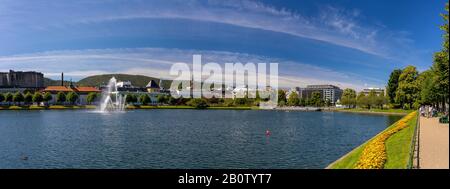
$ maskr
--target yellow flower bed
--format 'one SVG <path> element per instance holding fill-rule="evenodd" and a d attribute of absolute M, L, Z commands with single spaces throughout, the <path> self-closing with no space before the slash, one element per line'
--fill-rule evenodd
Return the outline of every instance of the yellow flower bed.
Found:
<path fill-rule="evenodd" d="M 405 128 L 409 126 L 407 123 L 409 121 L 415 116 L 416 112 L 412 112 L 397 122 L 395 126 L 387 131 L 382 133 L 374 139 L 368 144 L 367 144 L 362 153 L 356 165 L 356 169 L 382 169 L 387 159 L 386 149 L 385 145 L 385 141 L 392 135 Z"/>

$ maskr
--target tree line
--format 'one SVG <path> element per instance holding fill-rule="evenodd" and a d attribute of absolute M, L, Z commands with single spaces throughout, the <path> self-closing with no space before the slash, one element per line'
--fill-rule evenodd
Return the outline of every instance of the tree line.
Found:
<path fill-rule="evenodd" d="M 363 92 L 361 92 L 357 95 L 356 91 L 353 89 L 348 88 L 344 90 L 340 101 L 342 105 L 343 105 L 349 108 L 353 108 L 357 107 L 370 109 L 372 108 L 376 108 L 383 109 L 384 105 L 386 105 L 388 100 L 387 99 L 384 94 L 384 92 L 377 94 L 375 90 L 371 90 L 367 95 Z"/>
<path fill-rule="evenodd" d="M 4 94 L 0 92 L 0 102 L 4 102 L 10 105 L 30 105 L 34 103 L 40 106 L 41 102 L 48 104 L 49 100 L 50 101 L 54 99 L 51 93 L 47 92 L 43 94 L 37 91 L 33 93 L 31 92 L 25 92 L 23 93 L 19 92 L 13 93 L 9 92 Z M 61 104 L 68 103 L 72 105 L 79 99 L 79 95 L 74 92 L 68 92 L 67 94 L 63 92 L 58 92 L 56 95 L 55 100 L 57 104 Z M 86 100 L 88 104 L 92 103 L 98 98 L 98 94 L 93 92 L 88 94 Z"/>
<path fill-rule="evenodd" d="M 331 106 L 331 102 L 327 99 L 328 100 L 323 100 L 323 99 L 320 92 L 316 91 L 311 93 L 311 97 L 309 98 L 301 98 L 297 92 L 293 91 L 288 95 L 286 95 L 286 91 L 280 90 L 278 92 L 278 105 L 281 106 L 286 106 L 284 105 L 291 106 L 314 106 L 316 107 Z"/>

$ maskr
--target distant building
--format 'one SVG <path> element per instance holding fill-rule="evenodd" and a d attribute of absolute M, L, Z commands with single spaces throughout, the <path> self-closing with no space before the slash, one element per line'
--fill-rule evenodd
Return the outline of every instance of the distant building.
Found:
<path fill-rule="evenodd" d="M 133 86 L 131 82 L 132 81 L 121 81 L 116 83 L 117 89 L 118 91 L 123 92 L 145 92 L 146 90 L 145 88 Z M 102 90 L 108 86 L 102 86 L 101 88 Z"/>
<path fill-rule="evenodd" d="M 377 96 L 381 94 L 384 94 L 385 92 L 385 90 L 381 88 L 368 88 L 364 89 L 360 92 L 362 93 L 366 95 L 367 95 L 372 91 L 374 91 Z"/>
<path fill-rule="evenodd" d="M 70 92 L 74 92 L 78 94 L 79 96 L 78 100 L 77 100 L 76 104 L 85 105 L 87 104 L 87 95 L 92 92 L 97 93 L 101 93 L 101 90 L 98 89 L 94 87 L 82 87 L 68 86 L 70 87 L 64 86 L 48 86 L 42 91 L 51 93 L 52 97 L 52 100 L 48 102 L 51 104 L 55 104 L 56 102 L 56 97 L 57 93 L 62 92 L 66 93 Z"/>
<path fill-rule="evenodd" d="M 146 86 L 147 92 L 152 93 L 160 92 L 160 86 L 153 80 L 151 80 Z"/>
<path fill-rule="evenodd" d="M 338 87 L 333 85 L 309 85 L 305 88 L 296 88 L 299 94 L 300 98 L 311 98 L 313 93 L 315 92 L 319 92 L 321 96 L 321 98 L 325 101 L 329 100 L 332 104 L 336 104 L 337 101 L 341 98 L 343 90 Z"/>
<path fill-rule="evenodd" d="M 29 71 L 25 72 L 21 71 L 15 71 L 11 70 L 8 72 L 0 72 L 0 88 L 9 88 L 36 89 L 43 88 L 44 86 L 44 76 L 43 74 L 39 72 Z"/>

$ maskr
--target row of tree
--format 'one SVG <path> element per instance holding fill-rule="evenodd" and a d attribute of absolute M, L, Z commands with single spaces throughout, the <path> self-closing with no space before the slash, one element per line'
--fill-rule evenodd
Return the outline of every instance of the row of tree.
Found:
<path fill-rule="evenodd" d="M 45 93 L 43 96 L 41 92 L 36 92 L 33 94 L 30 92 L 23 94 L 19 92 L 15 92 L 17 93 L 6 93 L 4 94 L 0 93 L 0 102 L 6 102 L 4 103 L 19 105 L 23 103 L 27 105 L 32 103 L 36 103 L 39 104 L 42 102 L 47 102 L 53 99 L 50 93 Z"/>
<path fill-rule="evenodd" d="M 6 93 L 4 94 L 0 93 L 0 102 L 4 102 L 9 104 L 20 105 L 24 104 L 25 105 L 29 105 L 33 103 L 34 103 L 40 106 L 41 102 L 47 103 L 52 100 L 53 100 L 53 95 L 52 97 L 51 93 L 47 92 L 43 94 L 40 92 L 30 93 L 32 92 L 27 92 L 24 94 L 20 92 L 15 92 L 17 93 Z M 79 99 L 79 95 L 77 93 L 73 92 L 66 93 L 62 92 L 58 92 L 56 96 L 56 102 L 60 104 L 66 103 L 75 104 L 75 102 Z M 98 95 L 97 93 L 89 93 L 86 100 L 87 100 L 88 105 L 92 103 L 97 99 Z"/>
<path fill-rule="evenodd" d="M 287 98 L 285 97 L 287 96 L 285 91 L 279 89 L 278 94 L 278 105 L 282 106 L 286 105 L 291 106 L 313 106 L 317 107 L 330 106 L 331 102 L 327 100 L 323 100 L 323 99 L 320 92 L 312 92 L 311 97 L 309 98 L 300 98 L 298 94 L 299 93 L 297 93 L 293 91 L 289 94 Z"/>
<path fill-rule="evenodd" d="M 385 104 L 387 104 L 387 99 L 384 94 L 384 93 L 377 94 L 375 90 L 371 90 L 367 95 L 365 93 L 361 92 L 357 95 L 356 91 L 348 88 L 344 90 L 340 101 L 342 105 L 346 106 L 350 108 L 358 107 L 362 108 L 366 108 L 370 109 L 375 107 L 378 108 L 382 109 Z"/>
<path fill-rule="evenodd" d="M 446 13 L 441 15 L 445 22 L 440 28 L 444 32 L 443 39 L 442 50 L 434 54 L 433 63 L 430 69 L 420 73 L 417 70 L 414 66 L 408 66 L 402 70 L 397 69 L 392 72 L 389 79 L 387 87 L 387 94 L 390 102 L 394 107 L 405 108 L 403 109 L 417 108 L 421 105 L 433 105 L 442 111 L 446 111 L 446 106 L 448 106 L 449 100 L 449 42 L 448 19 L 448 2 L 445 7 Z"/>

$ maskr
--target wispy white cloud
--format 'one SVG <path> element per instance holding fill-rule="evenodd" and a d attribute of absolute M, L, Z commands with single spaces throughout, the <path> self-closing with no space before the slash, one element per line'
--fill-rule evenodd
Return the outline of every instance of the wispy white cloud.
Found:
<path fill-rule="evenodd" d="M 192 55 L 197 54 L 202 55 L 202 64 L 213 62 L 223 65 L 227 63 L 279 63 L 279 80 L 280 86 L 288 87 L 303 86 L 310 84 L 334 84 L 344 88 L 349 87 L 354 88 L 359 90 L 363 88 L 365 83 L 370 83 L 374 86 L 382 85 L 381 82 L 375 79 L 348 73 L 341 73 L 331 70 L 303 63 L 248 54 L 219 51 L 206 51 L 154 48 L 135 48 L 131 49 L 94 49 L 88 50 L 56 51 L 0 57 L 0 71 L 5 71 L 11 68 L 22 70 L 34 70 L 42 72 L 49 77 L 58 78 L 61 72 L 64 72 L 67 77 L 80 78 L 92 75 L 115 73 L 122 73 L 144 75 L 161 78 L 171 79 L 175 78 L 169 74 L 171 66 L 175 63 L 182 62 L 192 65 Z"/>
<path fill-rule="evenodd" d="M 230 0 L 224 1 L 214 0 L 202 1 L 198 0 L 148 1 L 100 1 L 81 0 L 70 3 L 63 2 L 41 3 L 36 3 L 9 1 L 0 6 L 0 10 L 6 10 L 0 16 L 0 31 L 7 31 L 15 27 L 21 27 L 25 29 L 31 29 L 44 30 L 48 27 L 58 28 L 68 25 L 148 18 L 153 19 L 183 19 L 227 24 L 242 27 L 258 29 L 282 33 L 304 38 L 317 40 L 340 46 L 359 50 L 363 52 L 387 58 L 394 58 L 400 54 L 397 46 L 409 46 L 412 40 L 400 32 L 392 31 L 385 27 L 378 25 L 366 23 L 362 18 L 364 13 L 356 9 L 345 9 L 326 5 L 318 7 L 317 14 L 307 15 L 301 12 L 283 8 L 279 8 L 256 1 L 246 0 Z M 396 48 L 395 54 L 391 51 Z"/>

